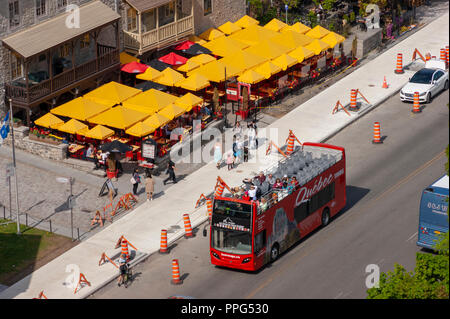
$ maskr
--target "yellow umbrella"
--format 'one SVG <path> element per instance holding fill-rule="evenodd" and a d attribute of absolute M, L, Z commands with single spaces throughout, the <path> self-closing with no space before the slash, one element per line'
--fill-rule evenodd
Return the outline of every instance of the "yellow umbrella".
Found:
<path fill-rule="evenodd" d="M 201 66 L 202 65 L 194 60 L 194 61 L 190 59 L 185 63 L 186 64 L 176 67 L 176 70 L 182 72 L 189 72 Z"/>
<path fill-rule="evenodd" d="M 148 113 L 140 112 L 133 109 L 127 108 L 123 106 L 118 106 L 91 118 L 87 120 L 92 123 L 104 125 L 115 128 L 122 129 L 126 129 L 130 127 L 134 124 L 148 117 L 149 115 Z"/>
<path fill-rule="evenodd" d="M 306 59 L 307 59 L 313 56 L 314 56 L 314 52 L 308 48 L 302 47 L 301 46 L 296 49 L 290 52 L 288 55 L 296 59 L 297 59 L 298 63 L 304 62 L 302 61 Z"/>
<path fill-rule="evenodd" d="M 314 52 L 314 54 L 318 55 L 319 54 L 323 51 L 324 51 L 330 48 L 329 44 L 320 40 L 317 39 L 304 47 Z"/>
<path fill-rule="evenodd" d="M 214 54 L 223 57 L 234 53 L 235 52 L 245 48 L 249 46 L 249 45 L 240 41 L 238 41 L 229 37 L 222 37 L 208 43 L 203 46 L 208 49 Z"/>
<path fill-rule="evenodd" d="M 263 63 L 267 61 L 268 59 L 250 52 L 240 50 L 231 55 L 224 58 L 219 61 L 221 62 L 230 65 L 234 66 L 242 70 L 247 70 L 253 67 Z"/>
<path fill-rule="evenodd" d="M 162 76 L 161 72 L 151 67 L 149 67 L 144 71 L 146 72 L 136 75 L 136 78 L 139 79 L 143 80 L 152 81 L 157 78 Z"/>
<path fill-rule="evenodd" d="M 186 111 L 190 111 L 192 108 L 193 107 L 203 103 L 203 99 L 196 96 L 196 95 L 189 93 L 188 93 L 183 96 L 177 99 L 174 103 L 176 105 L 182 107 Z"/>
<path fill-rule="evenodd" d="M 183 75 L 180 73 L 176 71 L 171 68 L 167 68 L 161 72 L 162 76 L 153 81 L 167 86 L 174 86 L 179 82 L 184 79 L 185 79 Z"/>
<path fill-rule="evenodd" d="M 225 71 L 227 80 L 228 79 L 237 75 L 241 70 L 233 66 L 225 64 L 217 60 L 209 63 L 193 71 L 193 72 L 201 74 L 206 77 L 210 81 L 217 82 L 217 83 L 225 81 Z"/>
<path fill-rule="evenodd" d="M 79 120 L 84 121 L 88 118 L 96 115 L 100 113 L 109 109 L 111 107 L 105 106 L 107 105 L 97 103 L 93 101 L 82 97 L 79 97 L 55 108 L 50 111 L 52 114 L 73 118 Z"/>
<path fill-rule="evenodd" d="M 141 90 L 131 87 L 113 81 L 99 87 L 88 93 L 83 96 L 98 103 L 104 104 L 110 106 L 118 104 L 127 99 L 142 92 Z"/>
<path fill-rule="evenodd" d="M 134 57 L 129 54 L 125 52 L 121 52 L 120 55 L 120 63 L 122 64 L 126 64 L 134 61 L 136 62 L 140 62 L 140 60 L 138 58 Z"/>
<path fill-rule="evenodd" d="M 278 32 L 281 29 L 289 25 L 287 25 L 287 24 L 275 18 L 274 18 L 263 27 L 266 28 L 270 30 Z"/>
<path fill-rule="evenodd" d="M 133 136 L 140 137 L 148 135 L 152 133 L 156 130 L 156 128 L 147 124 L 146 124 L 143 122 L 139 122 L 137 123 L 125 131 L 125 133 Z"/>
<path fill-rule="evenodd" d="M 172 104 L 168 106 L 167 106 L 157 113 L 168 118 L 171 120 L 181 115 L 186 112 L 186 109 L 183 108 L 179 106 Z"/>
<path fill-rule="evenodd" d="M 307 32 L 306 31 L 306 35 L 312 38 L 317 39 L 323 38 L 325 36 L 329 33 L 331 32 L 319 25 L 317 25 L 317 26 Z"/>
<path fill-rule="evenodd" d="M 287 47 L 278 43 L 269 40 L 265 40 L 263 41 L 262 41 L 258 44 L 245 49 L 246 52 L 249 52 L 263 57 L 269 59 L 273 59 L 283 54 L 283 53 L 287 53 L 295 49 L 295 47 Z"/>
<path fill-rule="evenodd" d="M 252 26 L 237 32 L 228 37 L 248 44 L 249 45 L 254 45 L 259 43 L 259 42 L 273 38 L 275 36 L 279 35 L 279 33 L 257 25 L 252 25 Z"/>
<path fill-rule="evenodd" d="M 307 36 L 294 31 L 287 31 L 285 32 L 280 34 L 270 39 L 270 41 L 272 41 L 278 44 L 293 48 L 294 49 L 299 46 L 303 46 L 307 45 L 313 41 L 314 39 Z"/>
<path fill-rule="evenodd" d="M 70 119 L 70 120 L 57 128 L 57 130 L 68 133 L 73 134 L 75 134 L 80 131 L 87 128 L 88 126 L 82 123 L 75 119 Z"/>
<path fill-rule="evenodd" d="M 334 48 L 336 45 L 345 41 L 345 37 L 342 36 L 334 32 L 331 32 L 325 36 L 320 40 L 324 42 L 325 42 L 332 48 Z"/>
<path fill-rule="evenodd" d="M 258 25 L 259 23 L 259 21 L 247 15 L 245 15 L 242 17 L 233 24 L 235 24 L 240 27 L 243 28 L 247 28 L 253 25 Z"/>
<path fill-rule="evenodd" d="M 146 113 L 150 115 L 165 107 L 173 102 L 179 98 L 175 96 L 155 89 L 150 89 L 135 96 L 123 102 L 122 105 L 127 108 L 135 110 Z"/>
<path fill-rule="evenodd" d="M 311 30 L 311 28 L 299 22 L 298 22 L 291 26 L 287 26 L 281 29 L 280 32 L 285 33 L 283 32 L 290 31 L 294 31 L 299 33 L 304 34 L 310 30 Z"/>
<path fill-rule="evenodd" d="M 143 122 L 145 124 L 152 127 L 155 127 L 155 129 L 165 125 L 166 124 L 172 120 L 158 113 L 155 113 L 155 114 L 151 116 Z"/>
<path fill-rule="evenodd" d="M 195 35 L 191 35 L 190 37 L 189 35 L 189 41 L 196 43 L 200 45 L 202 45 L 208 42 L 204 40 Z"/>
<path fill-rule="evenodd" d="M 101 140 L 103 140 L 113 135 L 114 135 L 115 132 L 112 130 L 102 125 L 96 125 L 95 127 L 87 131 L 80 135 L 83 135 L 90 138 Z"/>
<path fill-rule="evenodd" d="M 254 70 L 251 69 L 246 71 L 236 79 L 240 82 L 241 82 L 249 84 L 254 84 L 259 82 L 265 79 L 265 76 L 260 73 L 259 73 Z"/>
<path fill-rule="evenodd" d="M 210 41 L 220 37 L 224 36 L 224 33 L 214 28 L 210 28 L 198 36 L 201 38 L 205 40 Z"/>
<path fill-rule="evenodd" d="M 213 61 L 217 59 L 212 56 L 207 54 L 201 54 L 196 56 L 195 56 L 189 59 L 188 61 L 192 61 L 198 63 L 202 65 Z"/>
<path fill-rule="evenodd" d="M 284 54 L 271 61 L 274 64 L 282 68 L 283 71 L 292 66 L 298 63 L 298 60 L 295 58 L 287 54 Z"/>
<path fill-rule="evenodd" d="M 229 21 L 225 23 L 218 27 L 218 31 L 219 30 L 224 33 L 228 35 L 229 35 L 242 29 L 242 28 L 233 23 Z"/>
<path fill-rule="evenodd" d="M 51 128 L 56 128 L 64 124 L 64 121 L 49 112 L 35 121 L 34 120 L 34 124 L 35 124 L 42 127 Z"/>
<path fill-rule="evenodd" d="M 278 66 L 268 61 L 263 64 L 259 66 L 254 68 L 253 70 L 265 76 L 266 79 L 270 78 L 272 75 L 277 73 L 281 71 L 282 70 L 281 67 Z"/>
<path fill-rule="evenodd" d="M 176 86 L 192 91 L 197 91 L 207 87 L 210 86 L 210 82 L 209 82 L 208 78 L 207 78 L 201 74 L 196 73 L 179 82 L 178 82 Z"/>

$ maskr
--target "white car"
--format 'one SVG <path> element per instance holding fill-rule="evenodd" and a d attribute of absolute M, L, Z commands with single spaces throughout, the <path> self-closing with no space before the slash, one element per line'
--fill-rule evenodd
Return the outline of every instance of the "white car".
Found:
<path fill-rule="evenodd" d="M 443 90 L 447 90 L 449 86 L 449 77 L 448 73 L 445 69 L 445 62 L 438 60 L 430 60 L 426 62 L 425 67 L 414 74 L 406 85 L 400 90 L 400 97 L 401 101 L 413 101 L 414 93 L 419 91 L 419 102 L 423 102 L 430 103 L 433 97 Z"/>

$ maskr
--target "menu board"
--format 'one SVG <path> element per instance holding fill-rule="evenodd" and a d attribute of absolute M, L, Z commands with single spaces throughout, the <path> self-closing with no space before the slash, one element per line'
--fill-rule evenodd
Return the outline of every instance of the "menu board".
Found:
<path fill-rule="evenodd" d="M 143 141 L 141 146 L 142 148 L 142 155 L 140 155 L 144 158 L 151 159 L 155 159 L 156 149 L 156 142 L 150 139 L 146 139 L 148 140 Z"/>

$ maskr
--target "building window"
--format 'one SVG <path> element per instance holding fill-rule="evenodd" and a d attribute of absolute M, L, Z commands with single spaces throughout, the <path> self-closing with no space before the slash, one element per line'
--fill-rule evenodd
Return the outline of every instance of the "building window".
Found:
<path fill-rule="evenodd" d="M 22 77 L 22 61 L 20 57 L 14 53 L 12 53 L 11 56 L 11 76 L 13 80 L 19 77 Z"/>
<path fill-rule="evenodd" d="M 204 2 L 204 16 L 208 15 L 212 13 L 212 0 L 206 0 L 202 1 Z"/>
<path fill-rule="evenodd" d="M 46 15 L 46 0 L 35 0 L 36 6 L 36 16 L 41 16 Z"/>
<path fill-rule="evenodd" d="M 20 24 L 19 7 L 19 2 L 18 0 L 12 1 L 10 0 L 9 5 L 9 24 L 11 28 L 18 26 Z"/>
<path fill-rule="evenodd" d="M 165 7 L 165 17 L 170 17 L 174 15 L 174 2 L 172 2 L 168 4 Z"/>
<path fill-rule="evenodd" d="M 67 0 L 57 0 L 57 8 L 60 9 L 67 6 Z"/>
<path fill-rule="evenodd" d="M 136 10 L 135 10 L 132 8 L 131 8 L 127 10 L 127 30 L 130 31 L 134 31 L 137 29 L 137 25 Z"/>
<path fill-rule="evenodd" d="M 88 48 L 90 44 L 90 38 L 89 34 L 86 34 L 81 38 L 80 43 L 80 47 L 81 49 L 86 48 Z"/>
<path fill-rule="evenodd" d="M 60 57 L 66 57 L 70 55 L 71 55 L 71 45 L 70 43 L 66 43 L 61 46 L 60 47 Z M 82 38 L 81 43 L 83 43 L 83 39 Z"/>

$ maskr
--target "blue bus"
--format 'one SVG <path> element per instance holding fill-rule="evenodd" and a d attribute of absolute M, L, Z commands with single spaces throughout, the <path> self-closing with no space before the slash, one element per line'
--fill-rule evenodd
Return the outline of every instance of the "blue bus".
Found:
<path fill-rule="evenodd" d="M 438 234 L 448 232 L 449 225 L 447 212 L 449 195 L 449 175 L 444 175 L 423 191 L 420 204 L 420 209 L 417 246 L 433 249 Z"/>

